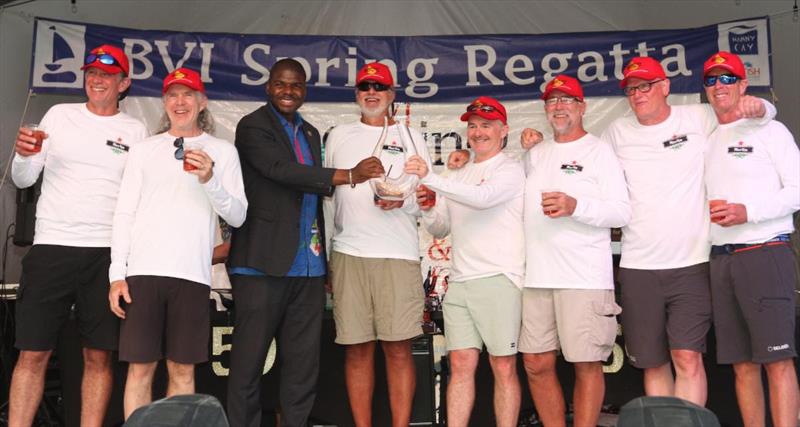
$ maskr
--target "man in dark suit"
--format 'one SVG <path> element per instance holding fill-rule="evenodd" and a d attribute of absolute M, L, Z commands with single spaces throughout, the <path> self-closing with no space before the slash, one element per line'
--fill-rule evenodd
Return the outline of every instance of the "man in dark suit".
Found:
<path fill-rule="evenodd" d="M 283 427 L 305 426 L 314 402 L 319 363 L 321 324 L 325 298 L 324 286 L 326 267 L 321 195 L 330 194 L 336 185 L 355 185 L 384 173 L 380 161 L 373 157 L 364 159 L 351 169 L 322 168 L 319 132 L 297 113 L 306 96 L 306 74 L 299 62 L 284 58 L 273 65 L 266 87 L 268 103 L 241 119 L 237 126 L 235 142 L 240 157 L 249 207 L 245 223 L 233 233 L 229 262 L 235 307 L 235 318 L 228 388 L 228 413 L 231 426 L 258 426 L 261 422 L 260 383 L 265 357 L 273 337 L 277 336 L 281 370 L 280 397 Z"/>

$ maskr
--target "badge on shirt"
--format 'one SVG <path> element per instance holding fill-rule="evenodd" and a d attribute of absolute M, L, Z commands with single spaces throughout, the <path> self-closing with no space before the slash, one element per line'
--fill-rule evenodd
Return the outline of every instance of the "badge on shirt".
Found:
<path fill-rule="evenodd" d="M 398 145 L 397 141 L 393 140 L 388 144 L 383 145 L 383 150 L 387 152 L 387 154 L 393 154 L 391 155 L 401 154 L 405 151 L 402 145 Z"/>
<path fill-rule="evenodd" d="M 662 141 L 663 147 L 675 150 L 682 148 L 684 145 L 684 143 L 688 141 L 688 135 L 673 135 L 673 137 L 666 141 Z"/>
<path fill-rule="evenodd" d="M 130 148 L 129 146 L 122 143 L 122 139 L 118 137 L 117 141 L 107 140 L 106 145 L 110 147 L 112 151 L 116 154 L 122 154 L 128 152 Z"/>
<path fill-rule="evenodd" d="M 321 252 L 321 244 L 319 236 L 319 229 L 317 224 L 317 220 L 315 219 L 311 227 L 311 237 L 309 243 L 309 249 L 314 256 L 320 256 Z"/>
<path fill-rule="evenodd" d="M 742 159 L 752 154 L 754 149 L 753 146 L 744 145 L 744 141 L 739 140 L 736 145 L 729 146 L 726 152 L 736 158 Z"/>
<path fill-rule="evenodd" d="M 582 171 L 584 167 L 573 160 L 571 163 L 566 164 L 562 164 L 560 168 L 561 171 L 566 174 L 571 175 Z"/>

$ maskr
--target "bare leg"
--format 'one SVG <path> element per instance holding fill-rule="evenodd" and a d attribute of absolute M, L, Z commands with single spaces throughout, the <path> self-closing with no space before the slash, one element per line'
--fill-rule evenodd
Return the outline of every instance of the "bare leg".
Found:
<path fill-rule="evenodd" d="M 178 363 L 167 359 L 166 364 L 168 372 L 168 378 L 167 397 L 178 395 L 194 394 L 195 390 L 194 368 L 195 364 L 186 364 Z"/>
<path fill-rule="evenodd" d="M 516 354 L 507 356 L 489 356 L 489 360 L 494 376 L 494 405 L 497 427 L 516 427 L 519 413 L 520 401 L 520 386 L 517 371 L 517 356 Z"/>
<path fill-rule="evenodd" d="M 707 386 L 706 375 L 701 353 L 689 350 L 671 350 L 671 354 L 676 373 L 675 378 L 675 396 L 689 401 L 701 406 L 705 406 L 707 398 Z"/>
<path fill-rule="evenodd" d="M 450 377 L 447 389 L 447 423 L 449 427 L 467 427 L 474 402 L 475 394 L 475 379 L 474 377 L 479 358 L 479 350 L 472 348 L 449 351 L 448 355 L 450 362 Z"/>
<path fill-rule="evenodd" d="M 605 385 L 601 362 L 579 362 L 574 364 L 576 375 L 576 381 L 573 396 L 575 408 L 574 427 L 596 427 L 604 397 Z"/>
<path fill-rule="evenodd" d="M 152 384 L 157 362 L 151 362 L 149 363 L 129 363 L 124 395 L 124 414 L 126 421 L 134 411 L 139 408 L 152 402 Z"/>
<path fill-rule="evenodd" d="M 31 425 L 42 398 L 44 387 L 44 381 L 48 362 L 52 351 L 28 351 L 22 350 L 20 354 L 13 373 L 10 389 L 9 416 L 9 427 L 27 427 Z"/>
<path fill-rule="evenodd" d="M 352 413 L 356 427 L 371 427 L 372 411 L 372 400 L 374 388 L 374 359 L 375 341 L 345 346 L 345 369 L 346 385 Z"/>
<path fill-rule="evenodd" d="M 798 424 L 798 410 L 800 398 L 800 391 L 798 391 L 798 383 L 794 363 L 794 359 L 787 359 L 770 363 L 765 365 L 768 379 L 770 396 L 770 407 L 774 427 L 796 427 Z"/>
<path fill-rule="evenodd" d="M 749 362 L 741 362 L 733 365 L 735 376 L 735 386 L 737 399 L 744 427 L 765 427 L 765 410 L 763 388 L 761 377 L 761 365 Z"/>
<path fill-rule="evenodd" d="M 408 427 L 410 420 L 416 383 L 415 366 L 411 351 L 411 340 L 403 340 L 394 342 L 382 341 L 381 344 L 385 355 L 388 389 L 392 418 L 392 426 L 397 427 Z"/>
<path fill-rule="evenodd" d="M 113 382 L 112 359 L 112 351 L 84 348 L 83 353 L 84 367 L 81 390 L 81 427 L 98 427 L 102 426 L 105 415 L 111 395 Z"/>
<path fill-rule="evenodd" d="M 644 369 L 644 382 L 645 394 L 648 396 L 675 396 L 675 387 L 670 363 L 666 363 L 657 367 Z"/>
<path fill-rule="evenodd" d="M 537 413 L 543 424 L 548 427 L 566 427 L 565 414 L 566 410 L 563 392 L 556 374 L 556 351 L 541 353 L 523 353 L 523 360 L 529 387 Z"/>

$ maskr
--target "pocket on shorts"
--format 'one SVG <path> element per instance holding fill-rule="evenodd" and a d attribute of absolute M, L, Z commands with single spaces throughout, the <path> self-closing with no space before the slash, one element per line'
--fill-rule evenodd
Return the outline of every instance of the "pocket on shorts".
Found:
<path fill-rule="evenodd" d="M 779 310 L 785 310 L 789 307 L 793 312 L 794 306 L 793 308 L 794 303 L 791 299 L 783 297 L 761 297 L 758 302 L 759 311 L 768 311 L 775 312 Z"/>
<path fill-rule="evenodd" d="M 592 333 L 595 344 L 606 346 L 612 346 L 615 341 L 617 333 L 617 325 L 616 316 L 620 314 L 622 310 L 620 306 L 613 301 L 609 302 L 592 301 L 592 310 L 596 324 L 592 329 Z"/>

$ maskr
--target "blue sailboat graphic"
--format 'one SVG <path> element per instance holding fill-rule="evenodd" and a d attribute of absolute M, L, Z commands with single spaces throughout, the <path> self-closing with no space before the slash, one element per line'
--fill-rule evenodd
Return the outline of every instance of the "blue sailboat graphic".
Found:
<path fill-rule="evenodd" d="M 77 74 L 73 71 L 69 70 L 61 72 L 57 72 L 65 65 L 68 65 L 74 61 L 75 55 L 67 42 L 56 30 L 55 25 L 48 28 L 53 31 L 52 57 L 50 63 L 45 63 L 45 68 L 49 71 L 42 75 L 42 82 L 56 82 L 71 83 L 77 81 Z"/>

